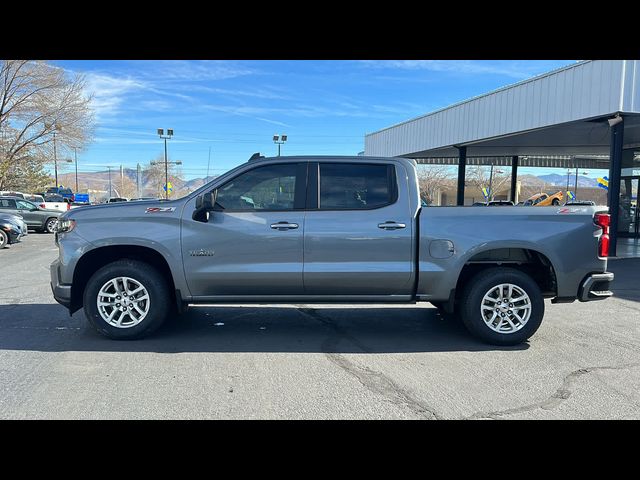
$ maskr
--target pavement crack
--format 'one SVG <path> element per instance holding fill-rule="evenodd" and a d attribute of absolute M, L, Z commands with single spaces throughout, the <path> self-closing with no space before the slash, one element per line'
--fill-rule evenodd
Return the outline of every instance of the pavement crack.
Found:
<path fill-rule="evenodd" d="M 550 396 L 542 401 L 518 407 L 498 411 L 488 412 L 478 412 L 464 419 L 498 419 L 515 414 L 529 412 L 539 409 L 548 410 L 552 410 L 556 408 L 573 394 L 575 384 L 578 378 L 582 376 L 596 371 L 607 370 L 622 370 L 640 366 L 640 364 L 627 364 L 618 366 L 600 366 L 580 368 L 569 373 L 563 379 L 562 385 Z"/>
<path fill-rule="evenodd" d="M 336 352 L 338 343 L 343 339 L 352 343 L 364 352 L 371 353 L 369 349 L 329 318 L 321 314 L 312 308 L 297 306 L 298 310 L 303 314 L 322 323 L 334 332 L 322 343 L 321 350 L 332 363 L 357 379 L 360 384 L 372 393 L 382 396 L 384 400 L 402 408 L 408 409 L 419 417 L 427 419 L 443 419 L 435 411 L 424 402 L 414 397 L 390 378 L 381 372 L 376 371 L 368 367 L 357 364 L 341 354 Z"/>

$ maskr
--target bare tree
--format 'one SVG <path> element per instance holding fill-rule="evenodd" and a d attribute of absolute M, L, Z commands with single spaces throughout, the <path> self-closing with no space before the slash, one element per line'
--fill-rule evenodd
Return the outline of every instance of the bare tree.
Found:
<path fill-rule="evenodd" d="M 439 197 L 439 193 L 445 188 L 450 185 L 453 176 L 449 167 L 444 165 L 426 165 L 420 164 L 418 167 L 418 177 L 420 192 L 420 196 L 430 205 L 436 203 Z"/>
<path fill-rule="evenodd" d="M 89 104 L 91 99 L 84 94 L 85 81 L 82 76 L 70 76 L 62 69 L 50 65 L 43 61 L 11 60 L 0 60 L 0 190 L 12 187 L 20 178 L 20 172 L 24 171 L 24 162 L 31 162 L 30 172 L 41 173 L 46 163 L 53 161 L 53 141 L 54 135 L 60 159 L 64 152 L 73 146 L 81 148 L 90 140 L 93 133 L 93 118 Z"/>
<path fill-rule="evenodd" d="M 147 182 L 152 190 L 154 196 L 161 198 L 165 198 L 164 184 L 165 186 L 165 173 L 164 156 L 160 155 L 146 166 L 145 171 Z M 182 171 L 173 164 L 168 164 L 168 172 L 169 182 L 172 184 L 173 192 L 169 194 L 169 198 L 177 198 L 176 193 L 180 190 L 184 183 Z"/>
<path fill-rule="evenodd" d="M 510 184 L 511 179 L 510 174 L 494 167 L 492 179 L 490 172 L 490 167 L 476 166 L 472 166 L 468 168 L 466 177 L 469 184 L 479 189 L 485 188 L 485 186 L 488 190 L 491 184 L 491 189 L 489 201 L 493 200 L 496 192 L 498 192 Z"/>

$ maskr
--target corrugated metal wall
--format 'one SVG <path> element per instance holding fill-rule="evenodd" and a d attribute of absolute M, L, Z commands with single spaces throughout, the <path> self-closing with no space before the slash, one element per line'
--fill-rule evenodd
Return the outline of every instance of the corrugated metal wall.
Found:
<path fill-rule="evenodd" d="M 601 60 L 582 62 L 490 93 L 424 116 L 365 136 L 365 154 L 376 156 L 398 156 L 485 139 L 577 120 L 609 114 L 620 110 L 637 112 L 640 108 L 640 86 L 635 86 L 638 82 L 638 61 Z"/>

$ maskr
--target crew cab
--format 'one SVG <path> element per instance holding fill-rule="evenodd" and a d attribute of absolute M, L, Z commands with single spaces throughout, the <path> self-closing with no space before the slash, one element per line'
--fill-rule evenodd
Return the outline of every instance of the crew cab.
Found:
<path fill-rule="evenodd" d="M 101 333 L 113 339 L 139 338 L 157 329 L 169 315 L 180 314 L 191 304 L 237 303 L 404 303 L 429 302 L 449 316 L 461 318 L 470 332 L 485 342 L 501 345 L 519 344 L 533 335 L 542 322 L 547 297 L 551 303 L 602 300 L 612 295 L 609 286 L 614 274 L 607 272 L 609 218 L 606 207 L 581 206 L 528 209 L 506 206 L 502 208 L 425 207 L 420 199 L 416 163 L 411 159 L 367 157 L 286 157 L 266 158 L 255 155 L 252 159 L 178 200 L 89 206 L 62 214 L 56 236 L 60 256 L 51 264 L 51 284 L 54 298 L 72 313 L 83 308 L 88 321 Z"/>

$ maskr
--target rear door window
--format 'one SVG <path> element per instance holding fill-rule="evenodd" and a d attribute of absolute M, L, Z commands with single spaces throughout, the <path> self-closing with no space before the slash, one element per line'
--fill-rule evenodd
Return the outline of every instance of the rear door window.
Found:
<path fill-rule="evenodd" d="M 16 208 L 16 204 L 15 200 L 11 199 L 0 199 L 0 208 L 9 209 L 14 209 Z"/>
<path fill-rule="evenodd" d="M 395 203 L 397 196 L 395 176 L 395 169 L 393 165 L 383 164 L 337 163 L 319 163 L 320 182 L 319 209 L 324 210 L 365 210 L 378 208 Z"/>

